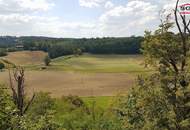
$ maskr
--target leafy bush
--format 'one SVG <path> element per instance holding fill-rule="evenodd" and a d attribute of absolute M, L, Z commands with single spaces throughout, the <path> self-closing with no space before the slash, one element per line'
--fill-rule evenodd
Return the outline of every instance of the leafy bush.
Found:
<path fill-rule="evenodd" d="M 166 96 L 163 92 L 161 86 L 161 84 L 159 84 L 159 79 L 157 79 L 157 75 L 154 75 L 154 76 L 143 79 L 144 78 L 139 78 L 138 83 L 136 86 L 131 89 L 127 96 L 128 97 L 121 97 L 120 100 L 120 104 L 118 108 L 117 114 L 120 119 L 122 119 L 124 124 L 125 124 L 126 129 L 131 130 L 147 130 L 145 129 L 152 130 L 165 130 L 169 128 L 175 130 L 175 124 L 174 120 L 175 116 L 172 105 L 168 101 Z"/>
<path fill-rule="evenodd" d="M 7 51 L 4 49 L 0 49 L 0 57 L 5 56 L 7 55 Z"/>
<path fill-rule="evenodd" d="M 50 57 L 49 56 L 48 54 L 46 57 L 45 55 L 44 62 L 47 67 L 48 65 L 49 67 L 49 65 L 51 61 Z"/>
<path fill-rule="evenodd" d="M 5 67 L 4 63 L 0 62 L 0 70 L 4 69 Z"/>
<path fill-rule="evenodd" d="M 0 129 L 3 130 L 11 129 L 13 126 L 11 125 L 13 125 L 11 121 L 14 115 L 15 109 L 15 108 L 12 101 L 11 100 L 10 94 L 9 96 L 6 90 L 8 88 L 4 87 L 6 86 L 0 85 Z"/>
<path fill-rule="evenodd" d="M 97 106 L 95 101 L 91 102 L 93 103 L 89 105 L 84 104 L 86 103 L 84 101 L 78 97 L 74 96 L 69 96 L 67 97 L 63 97 L 61 101 L 62 105 L 59 111 L 62 111 L 61 116 L 59 116 L 59 123 L 61 124 L 61 128 L 63 128 L 67 130 L 122 130 L 121 123 L 116 117 L 111 109 L 108 109 L 104 110 L 98 107 Z"/>
<path fill-rule="evenodd" d="M 28 126 L 31 127 L 35 130 L 55 130 L 59 128 L 58 126 L 59 125 L 55 123 L 53 119 L 54 119 L 55 111 L 55 103 L 54 99 L 51 98 L 48 93 L 44 93 L 40 92 L 41 93 L 37 93 L 35 98 L 33 102 L 26 115 L 26 116 L 31 124 Z"/>
<path fill-rule="evenodd" d="M 82 50 L 78 48 L 79 49 L 74 50 L 74 52 L 73 52 L 75 56 L 79 56 L 83 54 Z"/>
<path fill-rule="evenodd" d="M 53 121 L 55 113 L 54 108 L 54 101 L 48 94 L 44 93 L 39 93 L 37 94 L 34 102 L 30 108 L 25 115 L 21 116 L 17 115 L 17 111 L 16 107 L 13 102 L 12 97 L 6 92 L 6 88 L 4 86 L 0 86 L 0 129 L 3 130 L 48 130 L 56 130 L 60 127 Z"/>

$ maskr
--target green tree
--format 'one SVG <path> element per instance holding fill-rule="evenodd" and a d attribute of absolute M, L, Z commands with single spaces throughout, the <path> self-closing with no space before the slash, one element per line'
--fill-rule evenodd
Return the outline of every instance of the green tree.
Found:
<path fill-rule="evenodd" d="M 1 70 L 5 68 L 5 67 L 4 63 L 0 62 L 0 70 L 3 71 Z"/>
<path fill-rule="evenodd" d="M 76 48 L 78 49 L 74 50 L 74 54 L 75 56 L 79 56 L 82 55 L 82 50 L 80 48 Z"/>
<path fill-rule="evenodd" d="M 46 57 L 45 55 L 44 62 L 46 66 L 49 66 L 51 62 L 51 60 L 49 56 L 48 54 Z"/>
<path fill-rule="evenodd" d="M 138 83 L 129 93 L 127 98 L 121 100 L 119 109 L 118 110 L 125 125 L 127 129 L 132 130 L 134 129 L 139 130 L 190 130 L 190 86 L 189 84 L 190 80 L 189 69 L 188 59 L 189 61 L 190 44 L 189 37 L 190 32 L 188 27 L 189 25 L 186 19 L 185 15 L 178 14 L 182 20 L 179 19 L 177 13 L 178 4 L 179 0 L 178 0 L 176 5 L 175 16 L 176 24 L 179 30 L 179 34 L 174 34 L 171 30 L 174 24 L 170 22 L 170 15 L 167 16 L 166 20 L 161 20 L 162 22 L 158 29 L 154 33 L 145 31 L 145 36 L 143 44 L 143 54 L 145 55 L 147 64 L 154 66 L 157 71 L 157 73 L 151 75 L 146 78 L 139 78 Z M 180 20 L 183 23 L 179 24 Z"/>
<path fill-rule="evenodd" d="M 4 49 L 0 48 L 0 57 L 5 56 L 7 55 L 7 51 Z"/>
<path fill-rule="evenodd" d="M 158 30 L 156 30 L 154 34 L 146 33 L 145 37 L 144 46 L 144 53 L 146 57 L 147 57 L 149 61 L 155 61 L 158 71 L 159 69 L 160 81 L 162 90 L 165 95 L 173 110 L 173 119 L 175 122 L 175 127 L 171 129 L 183 130 L 190 129 L 190 105 L 189 107 L 190 99 L 190 85 L 189 87 L 190 77 L 188 68 L 189 66 L 188 61 L 190 57 L 188 55 L 190 51 L 189 35 L 190 33 L 186 17 L 185 15 L 179 14 L 181 19 L 179 19 L 177 14 L 178 4 L 179 0 L 177 1 L 175 12 L 175 18 L 176 24 L 179 30 L 179 34 L 175 35 L 169 30 L 173 27 L 173 23 L 169 22 L 170 15 L 168 15 L 167 20 L 163 21 Z M 181 25 L 179 22 L 182 20 Z"/>

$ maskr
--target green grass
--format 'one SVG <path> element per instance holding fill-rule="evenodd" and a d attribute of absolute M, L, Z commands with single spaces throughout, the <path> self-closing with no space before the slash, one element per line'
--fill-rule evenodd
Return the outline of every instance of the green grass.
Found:
<path fill-rule="evenodd" d="M 104 109 L 108 108 L 112 103 L 112 102 L 115 97 L 107 96 L 103 96 L 99 97 L 81 97 L 82 101 L 83 100 L 86 105 L 90 107 L 95 101 L 96 106 Z M 63 106 L 65 105 L 63 101 L 60 99 L 56 99 L 56 110 L 57 108 L 58 112 L 62 112 L 61 111 L 62 106 Z"/>
<path fill-rule="evenodd" d="M 94 55 L 86 54 L 84 55 L 78 57 L 72 56 L 70 56 L 60 57 L 56 59 L 55 58 L 51 64 L 51 66 L 47 69 L 52 70 L 57 70 L 70 71 L 89 72 L 96 72 L 115 73 L 142 73 L 152 71 L 148 69 L 145 69 L 143 64 L 144 60 L 143 56 L 139 55 Z"/>
<path fill-rule="evenodd" d="M 144 68 L 144 59 L 142 55 L 101 55 L 85 54 L 79 57 L 71 55 L 69 56 L 64 56 L 54 59 L 52 59 L 51 65 L 45 70 L 43 71 L 51 71 L 49 70 L 56 71 L 72 71 L 81 72 L 108 73 L 130 73 L 135 74 L 148 73 L 152 70 Z M 46 55 L 45 53 L 37 51 L 38 52 L 23 51 L 22 52 L 18 52 L 12 53 L 5 57 L 7 60 L 20 65 L 27 69 L 28 70 L 41 70 L 42 66 L 44 66 L 43 61 L 43 56 Z"/>
<path fill-rule="evenodd" d="M 100 108 L 105 110 L 105 109 L 109 108 L 109 107 L 113 102 L 115 97 L 83 97 L 81 98 L 88 107 L 92 107 L 92 106 L 94 103 L 95 102 L 96 107 Z M 55 117 L 55 121 L 61 123 L 62 123 L 63 119 L 64 116 L 62 115 L 65 115 L 67 112 L 65 112 L 66 107 L 67 107 L 65 103 L 65 102 L 60 99 L 56 99 L 56 112 L 57 112 Z"/>
<path fill-rule="evenodd" d="M 84 97 L 82 98 L 85 103 L 89 106 L 93 105 L 95 103 L 96 106 L 104 109 L 108 108 L 111 104 L 114 98 L 115 97 L 109 97 L 104 96 L 100 97 Z"/>

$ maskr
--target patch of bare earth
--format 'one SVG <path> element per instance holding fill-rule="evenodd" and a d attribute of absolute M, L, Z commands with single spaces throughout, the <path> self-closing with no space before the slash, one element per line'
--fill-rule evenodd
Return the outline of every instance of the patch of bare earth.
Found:
<path fill-rule="evenodd" d="M 32 94 L 34 92 L 40 92 L 38 91 L 48 92 L 54 97 L 60 97 L 64 95 L 68 95 L 89 96 L 113 96 L 118 94 L 118 93 L 127 91 L 134 83 L 135 77 L 125 73 L 85 73 L 67 72 L 45 71 L 28 71 L 30 72 L 26 72 L 26 84 L 27 92 L 28 94 Z M 8 73 L 6 72 L 1 72 L 0 75 L 0 82 L 3 83 L 8 83 Z"/>

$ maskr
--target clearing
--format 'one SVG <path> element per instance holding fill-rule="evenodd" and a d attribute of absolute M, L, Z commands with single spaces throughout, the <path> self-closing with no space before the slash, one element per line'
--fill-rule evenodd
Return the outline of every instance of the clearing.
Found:
<path fill-rule="evenodd" d="M 142 74 L 145 75 L 153 71 L 150 69 L 145 69 L 143 63 L 144 58 L 140 55 L 99 55 L 85 54 L 81 56 L 65 56 L 53 59 L 51 65 L 45 70 L 40 70 L 43 65 L 43 60 L 46 54 L 46 53 L 39 51 L 22 51 L 20 52 L 13 52 L 3 58 L 9 61 L 18 65 L 24 66 L 26 69 L 26 85 L 28 94 L 41 91 L 45 92 L 49 92 L 53 97 L 60 97 L 64 95 L 75 95 L 84 97 L 95 96 L 112 96 L 116 95 L 121 92 L 126 92 L 130 87 L 134 85 L 136 75 Z M 9 83 L 8 77 L 8 73 L 9 72 L 5 71 L 0 73 L 0 82 L 5 84 Z"/>

